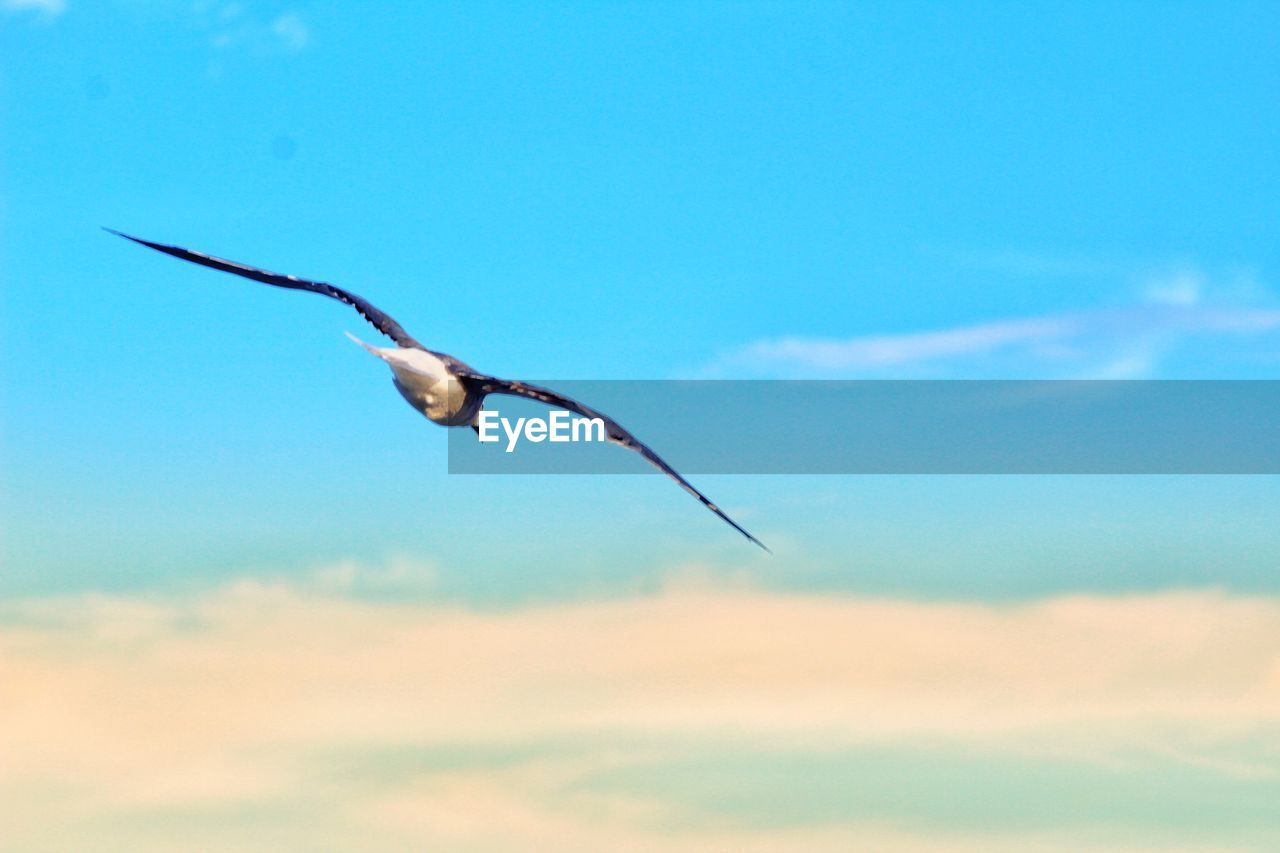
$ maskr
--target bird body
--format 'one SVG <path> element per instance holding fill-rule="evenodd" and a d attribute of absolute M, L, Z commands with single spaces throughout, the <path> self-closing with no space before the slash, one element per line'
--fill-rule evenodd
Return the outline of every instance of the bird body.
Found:
<path fill-rule="evenodd" d="M 457 380 L 444 360 L 435 354 L 422 349 L 397 347 L 389 348 L 373 347 L 348 332 L 348 337 L 376 357 L 388 364 L 393 374 L 393 383 L 404 399 L 414 408 L 434 423 L 444 426 L 465 426 L 474 424 L 483 403 L 483 398 Z"/>
<path fill-rule="evenodd" d="M 358 295 L 331 284 L 268 271 L 175 246 L 148 241 L 109 229 L 105 229 L 130 241 L 183 260 L 281 288 L 318 293 L 349 305 L 398 346 L 389 348 L 374 347 L 347 333 L 355 342 L 391 367 L 395 387 L 410 405 L 433 422 L 446 427 L 476 426 L 485 398 L 492 394 L 522 397 L 602 422 L 608 441 L 639 454 L 749 541 L 768 551 L 766 546 L 740 526 L 645 444 L 610 417 L 553 390 L 517 380 L 506 380 L 479 372 L 450 355 L 428 349 L 410 335 L 395 320 Z"/>

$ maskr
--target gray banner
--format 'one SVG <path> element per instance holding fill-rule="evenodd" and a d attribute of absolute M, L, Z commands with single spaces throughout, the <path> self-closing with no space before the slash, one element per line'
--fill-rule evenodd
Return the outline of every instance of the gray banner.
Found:
<path fill-rule="evenodd" d="M 611 416 L 684 474 L 1280 474 L 1280 381 L 600 381 L 538 381 Z M 513 443 L 510 436 L 522 417 L 548 420 L 553 410 L 532 401 L 495 395 L 486 400 L 494 441 L 483 443 L 471 429 L 451 429 L 448 457 L 451 474 L 528 474 L 644 473 L 653 471 L 638 455 L 608 443 L 535 441 L 539 428 L 528 431 L 528 420 Z"/>

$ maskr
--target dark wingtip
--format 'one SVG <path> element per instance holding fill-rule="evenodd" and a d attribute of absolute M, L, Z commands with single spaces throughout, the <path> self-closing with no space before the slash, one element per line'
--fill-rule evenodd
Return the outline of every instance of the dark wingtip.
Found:
<path fill-rule="evenodd" d="M 102 226 L 103 230 L 125 239 L 141 245 L 160 250 L 176 248 L 165 244 L 158 243 L 141 238 L 104 226 Z"/>
<path fill-rule="evenodd" d="M 740 525 L 721 512 L 716 508 L 717 514 L 749 541 L 771 555 L 774 553 L 771 549 Z"/>
<path fill-rule="evenodd" d="M 177 247 L 159 243 L 139 238 L 117 230 L 105 226 L 101 226 L 103 230 L 120 237 L 140 245 L 168 254 L 181 257 L 185 254 L 185 251 Z"/>
<path fill-rule="evenodd" d="M 112 234 L 139 244 L 148 245 L 147 242 L 115 229 L 105 226 L 101 226 L 102 230 Z"/>

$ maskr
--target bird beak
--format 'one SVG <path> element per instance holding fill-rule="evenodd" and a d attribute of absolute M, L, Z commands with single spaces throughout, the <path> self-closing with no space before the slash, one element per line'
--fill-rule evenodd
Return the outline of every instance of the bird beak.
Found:
<path fill-rule="evenodd" d="M 371 354 L 384 362 L 394 370 L 403 370 L 416 371 L 413 365 L 407 362 L 402 351 L 396 348 L 381 348 L 373 346 L 362 341 L 347 331 L 346 336 L 359 345 Z"/>
<path fill-rule="evenodd" d="M 363 348 L 371 354 L 381 359 L 386 360 L 381 351 L 377 348 L 364 342 L 349 332 L 344 332 L 348 338 Z"/>

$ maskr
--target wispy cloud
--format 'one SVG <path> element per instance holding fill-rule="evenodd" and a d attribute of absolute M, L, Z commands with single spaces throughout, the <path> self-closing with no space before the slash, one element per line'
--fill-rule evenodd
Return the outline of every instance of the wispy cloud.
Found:
<path fill-rule="evenodd" d="M 1205 275 L 1189 269 L 1147 279 L 1140 302 L 1125 306 L 1001 320 L 918 332 L 838 338 L 786 336 L 758 341 L 725 353 L 703 372 L 709 376 L 892 376 L 1084 378 L 1143 378 L 1155 375 L 1164 359 L 1191 340 L 1240 340 L 1280 329 L 1280 308 L 1258 305 L 1255 287 L 1245 294 L 1239 286 L 1210 294 Z"/>
<path fill-rule="evenodd" d="M 788 337 L 756 343 L 730 356 L 730 360 L 777 362 L 826 370 L 836 370 L 899 366 L 961 355 L 978 354 L 1015 346 L 1042 346 L 1061 341 L 1079 333 L 1081 324 L 1078 316 L 1066 315 L 1017 319 L 923 332 L 836 339 Z"/>
<path fill-rule="evenodd" d="M 0 10 L 7 12 L 32 12 L 41 14 L 48 17 L 55 17 L 62 14 L 66 9 L 65 0 L 0 0 Z"/>
<path fill-rule="evenodd" d="M 210 44 L 218 50 L 244 49 L 260 53 L 298 53 L 310 43 L 310 29 L 299 14 L 290 12 L 273 17 L 263 16 L 241 3 L 203 2 L 196 5 L 196 12 L 209 32 Z"/>
<path fill-rule="evenodd" d="M 1280 600 L 1203 591 L 1115 597 L 1074 596 L 1005 607 L 785 594 L 704 582 L 673 582 L 656 595 L 488 611 L 440 603 L 377 603 L 281 584 L 247 582 L 183 598 L 81 598 L 10 603 L 0 623 L 0 808 L 6 815 L 6 839 L 18 848 L 164 850 L 202 826 L 202 850 L 292 849 L 829 850 L 994 850 L 1169 849 L 1256 844 L 1280 780 Z M 1199 803 L 1195 824 L 1162 839 L 1160 821 L 1187 802 Z M 1118 808 L 1113 799 L 1147 802 L 1155 791 L 1168 806 Z M 904 766 L 910 767 L 910 797 L 892 794 Z M 1072 820 L 1053 807 L 1060 796 L 1073 797 Z M 345 566 L 335 574 L 344 588 L 361 570 Z M 961 818 L 957 796 L 977 813 Z M 956 774 L 974 777 L 958 792 Z M 1099 788 L 1108 802 L 1089 806 Z"/>
<path fill-rule="evenodd" d="M 302 50 L 309 43 L 310 35 L 308 27 L 298 15 L 290 13 L 279 16 L 271 24 L 271 32 L 277 37 L 284 48 L 292 53 Z"/>

